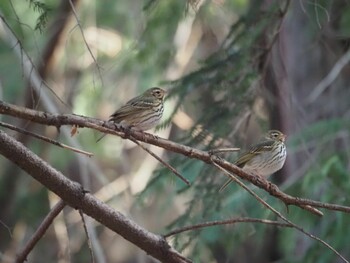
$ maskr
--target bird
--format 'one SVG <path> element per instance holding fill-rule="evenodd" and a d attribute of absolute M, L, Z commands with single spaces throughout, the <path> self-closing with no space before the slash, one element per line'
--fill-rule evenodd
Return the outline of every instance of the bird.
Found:
<path fill-rule="evenodd" d="M 285 162 L 287 154 L 285 143 L 286 135 L 281 132 L 277 130 L 270 130 L 265 134 L 264 139 L 255 144 L 250 146 L 248 150 L 240 155 L 234 164 L 239 167 L 243 169 L 246 173 L 252 173 L 265 178 L 276 172 L 282 168 Z M 232 181 L 230 178 L 220 189 L 219 192 L 225 189 Z"/>
<path fill-rule="evenodd" d="M 154 87 L 149 89 L 148 89 L 142 94 L 129 100 L 127 103 L 117 110 L 110 116 L 108 121 L 113 122 L 119 124 L 128 128 L 133 128 L 139 131 L 146 131 L 153 128 L 158 124 L 162 117 L 164 109 L 164 99 L 166 91 L 158 87 Z M 101 140 L 106 134 L 105 134 L 97 140 L 97 142 Z"/>

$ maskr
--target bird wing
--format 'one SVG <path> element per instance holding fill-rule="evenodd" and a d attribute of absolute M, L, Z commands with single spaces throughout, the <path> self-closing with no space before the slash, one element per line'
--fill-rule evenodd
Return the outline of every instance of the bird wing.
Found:
<path fill-rule="evenodd" d="M 241 168 L 243 168 L 247 162 L 248 162 L 255 156 L 264 152 L 270 151 L 272 148 L 275 142 L 274 140 L 266 140 L 261 142 L 260 142 L 250 147 L 249 150 L 240 155 L 238 159 L 235 161 L 235 165 L 236 165 Z M 232 181 L 232 179 L 228 179 L 225 183 L 220 189 L 219 191 L 223 191 Z"/>
<path fill-rule="evenodd" d="M 270 151 L 273 146 L 275 142 L 276 141 L 271 140 L 267 140 L 256 144 L 249 149 L 249 150 L 245 152 L 241 155 L 239 157 L 235 162 L 236 165 L 240 167 L 242 167 L 255 156 L 264 152 L 269 151 Z"/>
<path fill-rule="evenodd" d="M 153 97 L 149 98 L 141 95 L 141 96 L 136 97 L 127 102 L 125 106 L 127 106 L 128 105 L 134 107 L 132 108 L 144 109 L 151 108 L 151 105 L 153 105 L 154 99 Z"/>
<path fill-rule="evenodd" d="M 150 109 L 151 107 L 152 102 L 150 99 L 144 98 L 139 98 L 142 96 L 139 96 L 134 98 L 129 101 L 123 106 L 117 110 L 110 116 L 110 120 L 112 120 L 116 122 L 119 122 L 132 115 L 134 116 L 138 116 L 143 113 L 146 109 Z"/>

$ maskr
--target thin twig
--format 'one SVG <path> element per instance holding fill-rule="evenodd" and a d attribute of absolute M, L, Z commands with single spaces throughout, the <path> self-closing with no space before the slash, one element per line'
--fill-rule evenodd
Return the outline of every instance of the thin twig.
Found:
<path fill-rule="evenodd" d="M 72 0 L 69 0 L 70 6 L 71 4 L 72 12 L 76 20 L 77 24 L 78 27 L 80 31 L 84 42 L 98 70 L 101 81 L 102 83 L 102 76 L 100 66 L 97 61 L 90 47 L 87 42 L 86 38 L 81 25 L 74 5 L 72 2 Z"/>
<path fill-rule="evenodd" d="M 232 152 L 238 151 L 241 149 L 239 148 L 220 148 L 216 149 L 212 149 L 207 152 L 212 155 L 215 154 L 221 153 Z"/>
<path fill-rule="evenodd" d="M 255 198 L 263 205 L 288 224 L 289 224 L 294 228 L 313 239 L 319 242 L 331 250 L 340 258 L 345 262 L 348 263 L 350 262 L 342 256 L 338 251 L 326 242 L 318 237 L 306 231 L 288 219 L 270 205 L 256 194 L 255 192 L 250 189 L 234 175 L 219 165 L 213 160 L 213 165 L 215 166 L 223 172 L 227 174 L 230 178 L 243 188 Z"/>
<path fill-rule="evenodd" d="M 280 33 L 284 20 L 285 15 L 286 16 L 288 9 L 290 5 L 291 0 L 287 0 L 284 7 L 282 8 L 280 16 L 281 16 L 281 18 L 278 23 L 277 28 L 277 30 L 275 31 L 271 41 L 268 46 L 265 50 L 266 53 L 271 53 L 272 48 L 278 39 L 278 37 Z"/>
<path fill-rule="evenodd" d="M 32 236 L 23 249 L 23 250 L 18 253 L 16 259 L 15 263 L 21 263 L 26 261 L 28 255 L 37 243 L 42 237 L 46 232 L 49 227 L 58 214 L 62 211 L 65 206 L 64 200 L 60 200 L 51 210 L 47 216 L 45 218 L 34 234 Z"/>
<path fill-rule="evenodd" d="M 174 235 L 188 231 L 208 227 L 220 225 L 229 225 L 237 223 L 259 223 L 278 226 L 283 227 L 289 227 L 293 228 L 293 225 L 292 225 L 288 223 L 283 223 L 276 221 L 254 218 L 241 217 L 237 218 L 234 218 L 226 220 L 219 220 L 207 222 L 202 223 L 188 226 L 176 229 L 163 236 L 167 238 Z"/>
<path fill-rule="evenodd" d="M 10 237 L 12 238 L 13 236 L 11 229 L 8 225 L 6 225 L 1 219 L 0 221 L 0 225 L 2 225 L 5 229 L 6 227 L 6 229 L 8 232 Z"/>
<path fill-rule="evenodd" d="M 31 58 L 24 49 L 22 43 L 17 37 L 14 31 L 7 22 L 3 16 L 0 11 L 0 18 L 6 30 L 8 41 L 14 50 L 16 54 L 20 59 L 23 76 L 25 76 L 30 82 L 38 93 L 40 95 L 42 85 L 49 90 L 56 98 L 58 100 L 65 106 L 69 107 L 55 92 L 45 81 L 38 73 L 36 68 Z M 48 94 L 44 93 L 44 98 L 46 98 Z M 48 107 L 49 109 L 53 107 Z"/>
<path fill-rule="evenodd" d="M 336 63 L 332 69 L 328 74 L 313 90 L 311 94 L 307 97 L 307 101 L 309 104 L 314 102 L 335 80 L 338 76 L 342 70 L 350 61 L 350 50 L 348 50 Z"/>
<path fill-rule="evenodd" d="M 322 6 L 323 5 L 317 3 L 317 0 L 313 3 L 309 3 L 314 5 L 314 9 L 316 17 L 316 20 L 318 25 L 321 30 L 322 26 L 320 22 L 319 16 L 317 8 L 323 9 L 322 10 L 325 12 L 327 19 L 328 24 L 330 21 L 330 16 L 326 8 Z"/>
<path fill-rule="evenodd" d="M 94 257 L 92 246 L 92 245 L 89 235 L 86 224 L 85 218 L 82 210 L 80 209 L 79 208 L 79 213 L 81 217 L 83 224 L 84 230 L 87 238 L 88 246 L 91 258 L 91 262 L 93 263 L 95 262 Z"/>
<path fill-rule="evenodd" d="M 163 160 L 162 161 L 161 157 L 160 157 L 140 143 L 135 139 L 131 137 L 128 138 L 141 148 L 152 156 L 156 159 L 166 167 L 179 178 L 183 181 L 189 186 L 191 185 L 189 181 L 178 172 L 174 167 L 167 163 Z"/>
<path fill-rule="evenodd" d="M 41 135 L 36 134 L 18 127 L 5 123 L 0 121 L 0 126 L 5 127 L 12 130 L 25 134 L 50 143 L 54 145 L 65 149 L 72 150 L 72 151 L 86 155 L 89 157 L 92 157 L 93 155 L 92 153 L 75 148 L 64 144 L 57 141 Z"/>
<path fill-rule="evenodd" d="M 259 57 L 261 58 L 266 56 L 265 63 L 264 61 L 263 67 L 261 71 L 261 75 L 264 76 L 267 74 L 268 62 L 270 61 L 269 56 L 273 55 L 272 54 L 272 49 L 279 38 L 278 38 L 282 29 L 284 19 L 288 11 L 291 1 L 292 0 L 287 0 L 285 5 L 283 9 L 281 10 L 280 19 L 278 23 L 277 27 L 271 40 L 265 49 L 262 54 L 258 54 L 258 59 Z"/>

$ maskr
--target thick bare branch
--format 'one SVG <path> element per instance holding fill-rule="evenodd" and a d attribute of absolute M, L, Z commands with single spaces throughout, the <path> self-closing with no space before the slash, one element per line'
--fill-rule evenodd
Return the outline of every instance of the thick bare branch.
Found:
<path fill-rule="evenodd" d="M 62 198 L 62 200 L 73 208 L 80 209 L 86 214 L 90 216 L 148 253 L 162 262 L 175 263 L 192 262 L 186 259 L 173 249 L 169 245 L 163 237 L 152 233 L 143 228 L 119 212 L 114 210 L 106 204 L 100 201 L 83 189 L 81 185 L 70 180 L 61 173 L 56 170 L 16 140 L 2 131 L 0 131 L 0 153 L 8 159 L 13 162 L 50 190 Z"/>

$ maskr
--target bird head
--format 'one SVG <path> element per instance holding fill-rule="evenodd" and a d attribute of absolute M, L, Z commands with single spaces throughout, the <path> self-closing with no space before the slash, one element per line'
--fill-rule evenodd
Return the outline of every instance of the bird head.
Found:
<path fill-rule="evenodd" d="M 152 87 L 154 88 L 151 88 L 145 91 L 144 95 L 146 96 L 150 96 L 160 100 L 163 100 L 166 93 L 166 91 L 162 89 L 157 87 Z"/>
<path fill-rule="evenodd" d="M 277 141 L 284 142 L 286 138 L 286 135 L 281 132 L 277 130 L 272 130 L 268 131 L 266 135 L 266 139 L 271 139 L 275 141 Z"/>

